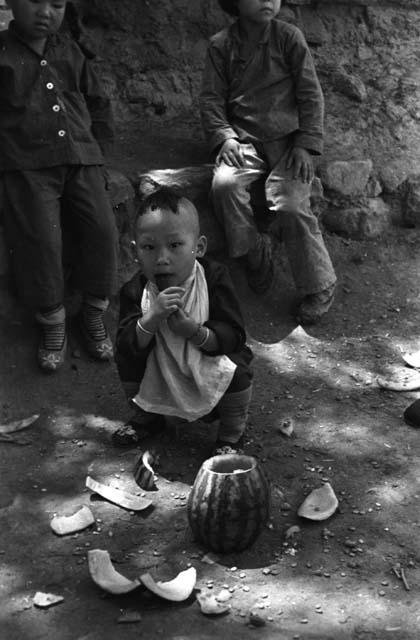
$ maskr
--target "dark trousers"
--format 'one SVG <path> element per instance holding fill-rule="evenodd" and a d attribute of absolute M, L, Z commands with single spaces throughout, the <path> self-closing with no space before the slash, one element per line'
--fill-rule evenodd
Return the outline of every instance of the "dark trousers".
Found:
<path fill-rule="evenodd" d="M 105 298 L 115 291 L 117 264 L 117 234 L 114 216 L 106 189 L 103 168 L 99 166 L 78 166 L 61 166 L 29 171 L 11 171 L 3 173 L 4 189 L 4 223 L 18 295 L 23 302 L 34 308 L 47 307 L 62 303 L 64 296 L 63 249 L 63 225 L 69 232 L 75 245 L 72 267 L 75 286 L 85 293 Z"/>

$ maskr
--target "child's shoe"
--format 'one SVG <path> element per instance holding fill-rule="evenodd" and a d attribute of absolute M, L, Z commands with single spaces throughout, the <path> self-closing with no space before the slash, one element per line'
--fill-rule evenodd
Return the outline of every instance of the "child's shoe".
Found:
<path fill-rule="evenodd" d="M 65 321 L 65 312 L 64 307 L 61 307 L 49 314 L 37 313 L 36 318 L 38 320 L 42 333 L 37 352 L 37 359 L 39 366 L 43 372 L 48 373 L 56 372 L 64 363 L 65 359 L 67 344 Z"/>
<path fill-rule="evenodd" d="M 221 440 L 217 440 L 214 448 L 212 454 L 214 456 L 218 455 L 222 455 L 243 454 L 244 452 L 244 438 L 242 435 L 237 442 L 233 443 Z"/>
<path fill-rule="evenodd" d="M 149 437 L 160 434 L 165 430 L 165 421 L 163 416 L 155 414 L 150 414 L 146 416 L 136 416 L 114 432 L 111 437 L 113 445 L 119 447 L 135 447 L 143 440 Z"/>
<path fill-rule="evenodd" d="M 107 361 L 113 359 L 113 347 L 104 322 L 103 315 L 105 309 L 108 303 L 104 303 L 104 307 L 95 306 L 85 301 L 79 316 L 79 326 L 84 345 L 89 355 L 98 360 Z"/>
<path fill-rule="evenodd" d="M 335 283 L 319 293 L 305 296 L 300 306 L 297 316 L 297 320 L 302 324 L 314 324 L 324 316 L 328 311 L 333 303 L 336 285 Z"/>

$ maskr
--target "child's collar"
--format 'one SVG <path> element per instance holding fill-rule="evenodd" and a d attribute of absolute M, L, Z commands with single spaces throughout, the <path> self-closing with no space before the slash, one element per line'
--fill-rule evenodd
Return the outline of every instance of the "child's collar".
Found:
<path fill-rule="evenodd" d="M 264 28 L 261 32 L 258 42 L 258 44 L 264 44 L 268 42 L 271 30 L 272 25 L 274 17 Z M 232 33 L 234 38 L 238 43 L 242 43 L 243 39 L 241 32 L 240 22 L 238 18 L 233 24 L 232 27 Z"/>
<path fill-rule="evenodd" d="M 43 54 L 41 54 L 33 48 L 27 40 L 20 33 L 15 20 L 12 20 L 8 26 L 8 30 L 11 35 L 17 40 L 23 44 L 38 56 L 43 57 Z M 58 33 L 54 33 L 54 34 L 47 36 L 44 51 L 44 53 L 49 49 L 54 46 L 58 43 L 59 35 Z"/>

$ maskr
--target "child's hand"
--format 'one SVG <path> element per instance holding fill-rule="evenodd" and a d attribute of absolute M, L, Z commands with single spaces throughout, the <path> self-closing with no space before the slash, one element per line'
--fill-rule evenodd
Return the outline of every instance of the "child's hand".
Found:
<path fill-rule="evenodd" d="M 182 296 L 184 292 L 184 289 L 180 287 L 169 287 L 159 293 L 149 312 L 152 317 L 157 321 L 165 319 L 182 307 Z"/>
<path fill-rule="evenodd" d="M 310 183 L 314 176 L 314 168 L 311 154 L 306 149 L 299 147 L 294 147 L 290 152 L 285 168 L 293 170 L 293 179 L 297 180 L 299 178 L 305 183 Z"/>
<path fill-rule="evenodd" d="M 242 167 L 244 163 L 242 146 L 238 140 L 234 138 L 230 138 L 225 141 L 220 150 L 216 158 L 216 166 L 223 162 L 230 166 L 234 166 L 238 168 Z"/>
<path fill-rule="evenodd" d="M 179 309 L 168 317 L 167 322 L 170 329 L 177 335 L 187 338 L 191 337 L 197 329 L 197 322 L 189 317 L 187 313 L 181 308 Z"/>

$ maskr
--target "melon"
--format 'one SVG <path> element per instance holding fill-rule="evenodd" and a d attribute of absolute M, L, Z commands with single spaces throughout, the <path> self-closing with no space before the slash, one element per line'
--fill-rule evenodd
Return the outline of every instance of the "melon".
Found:
<path fill-rule="evenodd" d="M 189 496 L 187 512 L 189 523 L 196 540 L 207 548 L 220 553 L 242 551 L 251 545 L 257 538 L 269 518 L 270 508 L 270 494 L 269 485 L 262 471 L 253 457 L 235 454 L 213 456 L 204 462 L 199 471 Z"/>

